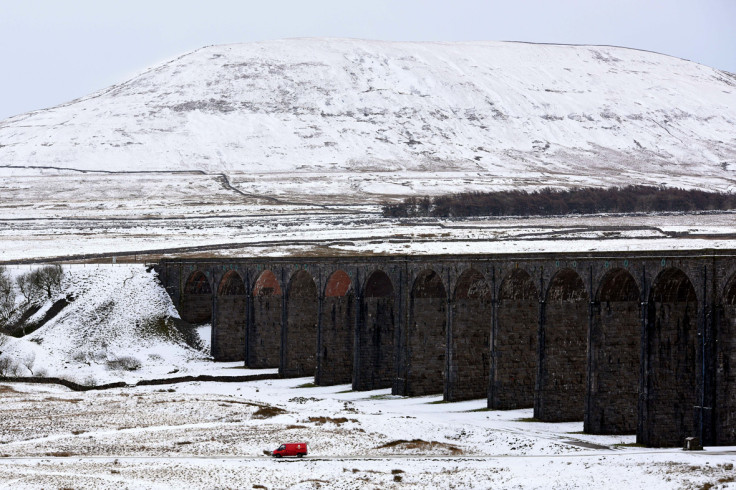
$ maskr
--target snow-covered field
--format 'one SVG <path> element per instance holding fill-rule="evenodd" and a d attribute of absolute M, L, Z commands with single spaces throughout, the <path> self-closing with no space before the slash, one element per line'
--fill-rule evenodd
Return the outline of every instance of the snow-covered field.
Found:
<path fill-rule="evenodd" d="M 70 256 L 102 254 L 109 262 L 111 256 L 133 255 L 128 259 L 153 260 L 165 255 L 210 255 L 239 257 L 301 254 L 318 255 L 385 253 L 390 254 L 519 253 L 540 251 L 645 250 L 736 248 L 733 213 L 580 216 L 531 218 L 420 219 L 402 220 L 382 218 L 379 204 L 325 201 L 319 196 L 289 196 L 304 202 L 287 204 L 240 195 L 211 176 L 193 175 L 116 177 L 48 177 L 0 178 L 0 262 L 63 260 Z"/>
<path fill-rule="evenodd" d="M 711 448 L 703 453 L 633 447 L 635 436 L 594 436 L 582 434 L 582 423 L 542 423 L 531 420 L 532 410 L 488 411 L 485 399 L 443 404 L 441 395 L 411 398 L 392 396 L 389 389 L 354 393 L 349 386 L 314 387 L 310 378 L 240 382 L 195 382 L 133 387 L 138 380 L 178 377 L 184 374 L 215 374 L 229 377 L 251 373 L 272 373 L 276 370 L 249 371 L 239 363 L 214 363 L 205 351 L 188 346 L 166 319 L 176 314 L 167 295 L 143 265 L 65 265 L 64 286 L 58 297 L 71 294 L 77 298 L 40 329 L 20 339 L 3 337 L 0 358 L 15 359 L 19 376 L 59 376 L 85 385 L 124 381 L 129 386 L 99 391 L 74 392 L 62 386 L 0 381 L 0 486 L 4 488 L 182 488 L 395 488 L 703 488 L 707 484 L 736 486 L 736 448 Z M 262 453 L 284 442 L 309 442 L 310 454 L 306 461 L 273 460 Z M 10 266 L 9 273 L 16 277 L 30 266 Z M 138 364 L 116 362 L 122 357 L 133 358 Z M 199 330 L 205 338 L 210 334 L 207 325 Z M 35 315 L 42 316 L 50 301 Z"/>
<path fill-rule="evenodd" d="M 581 434 L 582 422 L 550 424 L 527 421 L 532 410 L 486 411 L 484 400 L 442 404 L 439 397 L 402 398 L 390 396 L 387 390 L 353 393 L 348 385 L 321 388 L 304 386 L 309 378 L 241 383 L 194 383 L 142 388 L 124 388 L 100 392 L 75 393 L 57 387 L 0 383 L 3 399 L 0 414 L 3 420 L 0 447 L 0 480 L 5 488 L 182 488 L 502 488 L 713 488 L 736 487 L 735 448 L 712 448 L 702 453 L 632 447 L 633 436 L 588 436 Z M 284 442 L 308 442 L 310 455 L 304 460 L 275 460 L 262 454 Z"/>

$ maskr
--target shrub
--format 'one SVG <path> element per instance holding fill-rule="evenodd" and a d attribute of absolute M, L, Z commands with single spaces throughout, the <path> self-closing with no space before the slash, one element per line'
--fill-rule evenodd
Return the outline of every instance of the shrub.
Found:
<path fill-rule="evenodd" d="M 107 365 L 108 369 L 113 370 L 120 370 L 135 371 L 141 368 L 141 362 L 136 358 L 132 356 L 123 356 L 107 361 Z"/>

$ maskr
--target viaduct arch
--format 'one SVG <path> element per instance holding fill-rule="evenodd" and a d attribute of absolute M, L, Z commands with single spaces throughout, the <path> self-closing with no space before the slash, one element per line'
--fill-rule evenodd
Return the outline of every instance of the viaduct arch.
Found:
<path fill-rule="evenodd" d="M 490 409 L 510 409 L 533 406 L 535 417 L 546 421 L 583 420 L 585 432 L 605 434 L 636 433 L 638 442 L 650 446 L 679 446 L 687 436 L 699 436 L 707 444 L 736 445 L 736 251 L 728 250 L 434 256 L 316 257 L 162 260 L 156 269 L 184 322 L 213 324 L 212 353 L 216 360 L 242 359 L 248 367 L 278 367 L 282 376 L 313 376 L 318 385 L 351 383 L 354 390 L 392 389 L 393 394 L 408 396 L 441 393 L 446 401 L 485 398 Z"/>

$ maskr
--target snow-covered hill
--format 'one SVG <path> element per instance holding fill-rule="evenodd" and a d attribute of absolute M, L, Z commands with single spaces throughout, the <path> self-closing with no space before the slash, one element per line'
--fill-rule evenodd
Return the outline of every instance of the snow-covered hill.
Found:
<path fill-rule="evenodd" d="M 130 80 L 68 104 L 0 121 L 0 167 L 46 166 L 105 171 L 199 170 L 214 173 L 318 172 L 323 174 L 373 172 L 476 172 L 479 179 L 498 178 L 522 179 L 547 175 L 591 176 L 592 181 L 631 183 L 642 179 L 681 182 L 680 176 L 694 177 L 701 184 L 726 189 L 736 178 L 736 75 L 668 56 L 625 48 L 492 42 L 456 43 L 407 43 L 333 39 L 296 39 L 203 48 L 155 67 Z"/>
<path fill-rule="evenodd" d="M 183 336 L 172 324 L 172 318 L 178 318 L 178 314 L 165 291 L 157 280 L 154 272 L 148 272 L 143 265 L 106 266 L 102 265 L 82 266 L 67 265 L 59 297 L 70 297 L 75 299 L 44 325 L 26 336 L 15 338 L 0 333 L 0 376 L 48 376 L 65 378 L 75 382 L 92 385 L 121 380 L 134 382 L 141 378 L 165 377 L 175 371 L 181 374 L 199 374 L 212 372 L 214 368 L 208 352 L 198 350 L 187 345 Z M 57 298 L 48 301 L 29 321 L 33 322 L 41 318 Z M 26 267 L 10 267 L 8 271 L 13 277 L 30 270 Z M 206 347 L 209 341 L 207 337 L 202 347 Z"/>

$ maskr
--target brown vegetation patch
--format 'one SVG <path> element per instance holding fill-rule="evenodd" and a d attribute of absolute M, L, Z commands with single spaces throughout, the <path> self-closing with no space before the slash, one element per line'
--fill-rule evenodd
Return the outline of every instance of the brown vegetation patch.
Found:
<path fill-rule="evenodd" d="M 338 426 L 348 422 L 358 423 L 358 419 L 350 419 L 343 417 L 336 418 L 321 416 L 319 417 L 310 417 L 306 420 L 311 423 L 315 423 L 317 425 L 323 425 L 327 423 L 332 423 Z"/>
<path fill-rule="evenodd" d="M 41 400 L 44 401 L 57 401 L 64 402 L 75 403 L 75 404 L 80 402 L 84 400 L 80 399 L 68 399 L 56 397 L 48 397 Z"/>
<path fill-rule="evenodd" d="M 57 451 L 55 452 L 49 452 L 45 453 L 46 456 L 53 457 L 69 457 L 74 456 L 74 453 L 66 451 Z"/>
<path fill-rule="evenodd" d="M 426 441 L 418 439 L 413 440 L 397 440 L 389 442 L 377 447 L 376 449 L 393 448 L 397 448 L 410 450 L 415 449 L 427 451 L 446 450 L 455 456 L 464 453 L 461 449 L 453 445 L 435 441 Z"/>
<path fill-rule="evenodd" d="M 0 393 L 17 393 L 19 392 L 12 387 L 7 385 L 6 385 L 0 385 Z"/>
<path fill-rule="evenodd" d="M 280 415 L 286 413 L 286 411 L 280 408 L 271 406 L 262 406 L 253 414 L 252 418 L 259 419 L 264 419 L 269 418 Z"/>

